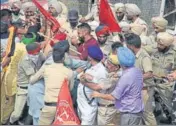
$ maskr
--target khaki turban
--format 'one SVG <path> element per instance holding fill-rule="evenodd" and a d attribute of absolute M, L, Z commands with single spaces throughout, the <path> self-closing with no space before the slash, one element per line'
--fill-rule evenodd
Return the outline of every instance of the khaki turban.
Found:
<path fill-rule="evenodd" d="M 166 32 L 160 32 L 159 34 L 158 32 L 157 38 L 157 42 L 158 42 L 164 45 L 165 46 L 170 46 L 174 41 L 174 36 L 173 36 Z"/>
<path fill-rule="evenodd" d="M 116 3 L 115 6 L 115 10 L 116 12 L 120 12 L 125 13 L 125 5 L 122 3 Z"/>
<path fill-rule="evenodd" d="M 132 32 L 140 36 L 141 35 L 142 35 L 145 30 L 145 29 L 144 25 L 137 24 L 131 23 L 130 26 Z"/>
<path fill-rule="evenodd" d="M 62 5 L 56 0 L 48 0 L 48 6 L 51 7 L 55 8 L 57 12 L 57 13 L 61 14 L 63 10 Z"/>
<path fill-rule="evenodd" d="M 136 4 L 125 4 L 125 8 L 127 13 L 127 15 L 132 16 L 140 15 L 141 14 L 141 10 L 139 8 Z"/>
<path fill-rule="evenodd" d="M 10 7 L 14 6 L 13 5 L 18 8 L 21 9 L 21 5 L 22 7 L 21 2 L 20 0 L 10 0 L 9 3 Z"/>
<path fill-rule="evenodd" d="M 168 21 L 162 17 L 153 17 L 151 20 L 152 24 L 160 29 L 166 29 L 167 23 L 168 25 Z"/>
<path fill-rule="evenodd" d="M 24 12 L 29 11 L 33 11 L 33 12 L 37 11 L 37 9 L 34 3 L 30 2 L 24 2 L 26 3 L 22 4 L 22 7 Z"/>

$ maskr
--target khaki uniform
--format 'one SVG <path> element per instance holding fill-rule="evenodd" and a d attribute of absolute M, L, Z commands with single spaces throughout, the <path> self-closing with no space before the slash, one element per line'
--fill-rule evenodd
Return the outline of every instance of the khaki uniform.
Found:
<path fill-rule="evenodd" d="M 153 94 L 154 88 L 151 86 L 154 86 L 154 83 L 153 78 L 148 78 L 150 79 L 145 79 L 144 82 L 144 89 L 142 90 L 142 94 L 143 98 L 144 106 L 143 118 L 146 125 L 157 125 L 156 122 L 155 115 L 154 117 L 152 105 L 153 99 Z M 135 66 L 141 69 L 143 73 L 149 72 L 153 72 L 152 66 L 152 62 L 150 57 L 148 53 L 145 50 L 141 49 L 140 49 L 136 55 L 136 59 Z"/>
<path fill-rule="evenodd" d="M 153 33 L 149 36 L 150 42 L 150 43 L 142 47 L 144 49 L 148 52 L 149 55 L 151 55 L 155 52 L 157 51 L 157 44 L 156 39 L 156 35 L 157 34 Z"/>
<path fill-rule="evenodd" d="M 145 28 L 145 29 L 142 34 L 143 35 L 147 35 L 148 31 L 148 26 L 146 22 L 140 18 L 138 18 L 132 23 L 137 24 L 139 24 L 144 26 Z"/>
<path fill-rule="evenodd" d="M 98 107 L 98 114 L 97 119 L 98 117 L 98 125 L 106 125 L 110 124 L 119 125 L 120 123 L 120 114 L 116 108 L 115 109 L 114 103 L 115 105 L 114 101 L 107 100 L 101 99 L 99 99 L 98 102 L 99 106 Z M 108 78 L 103 80 L 102 81 L 100 85 L 102 88 L 102 89 L 101 93 L 108 94 L 109 94 L 114 90 L 117 83 L 118 78 L 115 78 L 112 76 L 118 74 L 116 73 L 109 73 Z"/>
<path fill-rule="evenodd" d="M 57 103 L 58 97 L 58 95 L 60 91 L 62 85 L 65 78 L 68 78 L 69 81 L 73 80 L 72 79 L 73 74 L 72 70 L 68 69 L 69 68 L 64 67 L 64 65 L 60 63 L 54 63 L 50 65 L 46 65 L 42 66 L 40 70 L 34 75 L 30 78 L 30 83 L 33 84 L 37 81 L 41 79 L 42 78 L 44 78 L 45 82 L 45 94 L 44 99 L 45 103 L 53 103 Z M 56 106 L 48 106 L 45 104 L 44 108 L 42 109 L 41 116 L 39 120 L 39 125 L 51 125 L 55 117 L 56 110 Z M 70 88 L 71 90 L 73 87 L 73 82 L 74 81 L 70 82 Z"/>
<path fill-rule="evenodd" d="M 68 12 L 68 8 L 67 7 L 63 2 L 59 1 L 58 1 L 60 5 L 61 3 L 62 9 L 62 10 L 61 14 L 66 16 L 67 17 Z"/>
<path fill-rule="evenodd" d="M 16 43 L 15 48 L 14 54 L 11 58 L 11 61 L 5 74 L 4 79 L 4 80 L 1 85 L 1 123 L 6 123 L 7 121 L 14 109 L 15 99 L 15 95 L 17 91 L 17 76 L 18 64 L 20 60 L 26 53 L 25 45 L 21 43 Z"/>
<path fill-rule="evenodd" d="M 25 24 L 25 16 L 23 10 L 21 10 L 19 14 L 17 16 L 13 14 L 12 15 L 12 23 L 17 27 L 23 27 Z"/>
<path fill-rule="evenodd" d="M 171 45 L 170 49 L 165 53 L 155 52 L 152 56 L 153 70 L 154 74 L 160 77 L 165 77 L 168 73 L 169 72 L 170 72 L 175 69 L 176 69 L 176 48 L 175 50 L 174 46 Z"/>
<path fill-rule="evenodd" d="M 176 69 L 176 50 L 175 50 L 172 45 L 169 50 L 166 53 L 162 53 L 158 51 L 156 52 L 152 55 L 153 71 L 154 75 L 158 76 L 156 77 L 155 78 L 155 82 L 157 86 L 155 89 L 155 90 L 158 94 L 155 95 L 156 99 L 160 99 L 160 102 L 156 101 L 155 100 L 155 104 L 156 108 L 160 108 L 157 106 L 163 106 L 163 105 L 167 106 L 165 108 L 161 107 L 160 111 L 162 111 L 161 117 L 167 110 L 171 115 L 172 107 L 172 102 L 173 88 L 172 90 L 173 83 L 169 82 L 163 82 L 161 81 L 161 77 L 167 77 L 165 76 L 173 70 Z M 165 111 L 162 110 L 165 109 Z M 164 118 L 166 118 L 165 116 Z"/>
<path fill-rule="evenodd" d="M 16 95 L 15 106 L 14 110 L 11 115 L 10 120 L 11 123 L 13 123 L 19 119 L 22 113 L 27 100 L 27 98 L 28 90 L 27 90 L 29 82 L 29 77 L 34 74 L 37 70 L 41 66 L 42 60 L 39 55 L 38 63 L 36 64 L 31 60 L 29 58 L 27 53 L 21 60 L 18 65 L 17 76 L 17 91 Z"/>

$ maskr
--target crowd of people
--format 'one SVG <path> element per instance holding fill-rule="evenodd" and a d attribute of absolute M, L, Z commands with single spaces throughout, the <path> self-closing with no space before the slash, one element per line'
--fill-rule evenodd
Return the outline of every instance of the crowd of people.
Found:
<path fill-rule="evenodd" d="M 109 5 L 116 21 L 120 25 L 121 32 L 110 32 L 109 28 L 106 24 L 102 24 L 99 19 L 100 1 L 96 1 L 91 10 L 86 16 L 81 16 L 77 10 L 73 9 L 69 10 L 65 4 L 58 0 L 48 0 L 46 12 L 41 12 L 34 2 L 15 0 L 9 2 L 10 9 L 1 9 L 1 31 L 1 124 L 38 125 L 51 125 L 56 118 L 56 113 L 58 97 L 61 88 L 65 79 L 69 81 L 69 87 L 73 103 L 74 110 L 82 125 L 147 125 L 170 124 L 176 125 L 176 33 L 167 30 L 168 21 L 161 16 L 153 17 L 151 21 L 153 28 L 153 32 L 149 34 L 149 26 L 141 17 L 142 14 L 140 8 L 135 4 L 129 3 L 125 4 L 121 3 L 117 3 L 113 5 L 109 3 Z M 51 18 L 56 19 L 60 25 L 59 27 Z M 49 17 L 45 16 L 49 13 Z"/>

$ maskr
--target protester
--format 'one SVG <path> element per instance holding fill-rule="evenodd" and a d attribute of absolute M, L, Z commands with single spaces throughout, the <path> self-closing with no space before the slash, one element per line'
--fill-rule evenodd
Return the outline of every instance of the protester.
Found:
<path fill-rule="evenodd" d="M 82 53 L 81 54 L 80 56 L 79 54 L 79 58 L 82 60 L 87 60 L 88 56 L 88 47 L 96 45 L 97 47 L 98 45 L 98 44 L 95 38 L 93 38 L 93 36 L 91 34 L 91 27 L 86 23 L 82 23 L 82 24 L 78 26 L 78 31 L 77 29 L 78 33 L 79 41 L 76 39 L 72 39 L 71 41 L 73 45 L 77 48 L 78 52 Z"/>
<path fill-rule="evenodd" d="M 132 33 L 125 36 L 126 38 L 127 47 L 132 50 L 132 52 L 136 55 L 136 59 L 135 66 L 140 69 L 143 73 L 143 77 L 144 81 L 143 85 L 142 94 L 144 103 L 144 107 L 143 118 L 146 126 L 147 125 L 156 125 L 156 121 L 155 117 L 153 113 L 153 108 L 152 104 L 154 97 L 153 99 L 154 90 L 155 84 L 154 86 L 153 74 L 152 63 L 151 58 L 147 52 L 141 48 L 141 40 L 139 36 Z"/>

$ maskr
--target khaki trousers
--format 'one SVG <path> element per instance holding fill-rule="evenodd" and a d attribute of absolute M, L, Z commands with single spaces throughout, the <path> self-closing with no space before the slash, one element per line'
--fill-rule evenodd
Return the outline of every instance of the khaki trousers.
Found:
<path fill-rule="evenodd" d="M 157 125 L 157 123 L 155 117 L 153 113 L 153 109 L 152 105 L 153 99 L 153 94 L 154 90 L 151 88 L 147 89 L 149 90 L 145 89 L 147 90 L 142 90 L 142 94 L 143 98 L 144 106 L 143 119 L 145 123 L 145 125 L 153 125 L 151 126 Z"/>
<path fill-rule="evenodd" d="M 39 125 L 51 125 L 53 122 L 55 118 L 56 111 L 56 107 L 54 106 L 46 106 L 46 104 L 42 110 L 41 115 L 39 119 Z"/>
<path fill-rule="evenodd" d="M 27 89 L 22 89 L 18 87 L 18 90 L 16 95 L 15 104 L 14 110 L 11 115 L 10 118 L 10 123 L 13 123 L 19 120 L 23 112 L 25 105 L 27 101 Z"/>
<path fill-rule="evenodd" d="M 111 125 L 111 124 L 115 125 L 119 125 L 120 123 L 120 114 L 115 107 L 98 107 L 98 118 L 97 116 L 98 121 L 98 125 Z"/>

